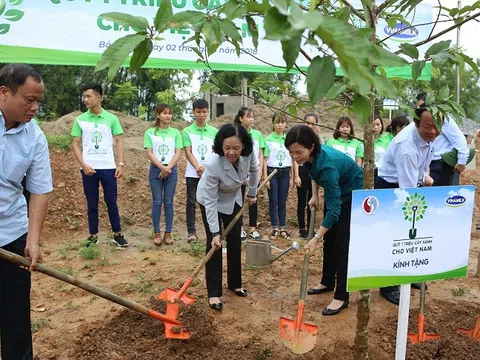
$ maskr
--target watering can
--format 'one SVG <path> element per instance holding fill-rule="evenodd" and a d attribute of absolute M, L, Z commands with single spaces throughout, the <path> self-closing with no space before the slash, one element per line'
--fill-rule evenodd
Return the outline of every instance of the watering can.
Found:
<path fill-rule="evenodd" d="M 246 251 L 246 259 L 247 265 L 258 267 L 265 267 L 269 265 L 291 250 L 297 251 L 299 249 L 299 245 L 296 241 L 292 243 L 292 245 L 286 249 L 282 250 L 273 246 L 271 241 L 267 240 L 247 240 Z M 272 249 L 279 251 L 281 252 L 274 256 L 272 254 Z"/>

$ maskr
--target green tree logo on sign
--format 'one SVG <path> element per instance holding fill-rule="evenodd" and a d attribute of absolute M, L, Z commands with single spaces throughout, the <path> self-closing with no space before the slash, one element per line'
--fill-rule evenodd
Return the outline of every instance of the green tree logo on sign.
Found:
<path fill-rule="evenodd" d="M 201 156 L 201 160 L 205 160 L 205 155 L 206 155 L 208 150 L 206 146 L 207 145 L 202 144 L 198 146 L 197 150 L 198 152 Z"/>
<path fill-rule="evenodd" d="M 98 150 L 99 148 L 99 143 L 102 141 L 103 137 L 101 133 L 102 132 L 96 131 L 95 130 L 92 134 L 92 141 L 95 145 L 95 149 Z"/>
<path fill-rule="evenodd" d="M 407 197 L 405 202 L 402 208 L 404 217 L 404 219 L 412 223 L 412 227 L 409 231 L 409 239 L 415 239 L 417 234 L 417 230 L 415 227 L 415 223 L 423 219 L 427 208 L 428 208 L 427 203 L 424 196 L 417 193 L 415 193 L 411 196 Z"/>
<path fill-rule="evenodd" d="M 168 146 L 164 144 L 161 144 L 158 149 L 158 153 L 162 156 L 161 159 L 162 162 L 165 161 L 165 156 L 169 153 L 169 149 L 170 150 Z"/>
<path fill-rule="evenodd" d="M 281 150 L 277 152 L 276 159 L 279 160 L 279 166 L 281 167 L 284 160 L 285 160 L 286 156 L 285 152 Z"/>
<path fill-rule="evenodd" d="M 0 16 L 3 16 L 5 21 L 12 22 L 16 22 L 22 19 L 24 15 L 24 11 L 17 9 L 7 9 L 7 5 L 6 0 L 0 0 Z M 10 29 L 11 24 L 7 23 L 1 23 L 0 19 L 0 35 L 7 34 Z M 23 0 L 9 0 L 9 5 L 14 7 L 22 4 Z"/>

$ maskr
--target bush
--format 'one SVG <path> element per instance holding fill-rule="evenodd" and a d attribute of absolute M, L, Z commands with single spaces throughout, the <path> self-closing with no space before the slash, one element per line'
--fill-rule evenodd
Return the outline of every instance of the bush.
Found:
<path fill-rule="evenodd" d="M 48 143 L 50 147 L 56 149 L 67 150 L 71 148 L 72 144 L 72 137 L 69 135 L 50 135 L 46 134 L 46 136 Z"/>

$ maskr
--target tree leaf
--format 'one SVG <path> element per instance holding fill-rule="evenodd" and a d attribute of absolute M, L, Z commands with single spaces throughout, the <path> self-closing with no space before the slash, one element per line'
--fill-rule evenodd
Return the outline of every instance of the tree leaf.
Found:
<path fill-rule="evenodd" d="M 220 19 L 220 26 L 223 31 L 229 38 L 237 41 L 241 43 L 242 41 L 242 37 L 239 32 L 239 30 L 236 26 L 231 20 L 227 19 Z"/>
<path fill-rule="evenodd" d="M 331 56 L 327 56 L 321 57 L 317 55 L 312 61 L 307 71 L 307 90 L 311 103 L 314 104 L 318 102 L 328 91 L 331 88 L 335 78 L 335 70 L 336 72 L 335 64 Z"/>
<path fill-rule="evenodd" d="M 435 100 L 435 97 L 433 93 L 431 92 L 429 93 L 428 93 L 425 99 L 425 103 L 427 106 L 432 104 Z"/>
<path fill-rule="evenodd" d="M 206 14 L 199 11 L 188 10 L 184 11 L 174 14 L 169 22 L 169 26 L 175 29 L 182 28 L 188 24 L 194 25 L 199 23 L 205 18 Z"/>
<path fill-rule="evenodd" d="M 6 19 L 12 22 L 14 22 L 18 21 L 22 19 L 24 15 L 24 12 L 20 10 L 16 9 L 9 9 L 11 10 L 7 10 L 4 15 Z"/>
<path fill-rule="evenodd" d="M 282 40 L 289 37 L 292 28 L 288 21 L 288 17 L 280 13 L 276 7 L 271 7 L 268 11 L 265 17 L 264 22 L 264 29 L 266 33 L 265 38 L 271 40 Z"/>
<path fill-rule="evenodd" d="M 441 52 L 443 52 L 449 48 L 451 43 L 451 40 L 443 40 L 445 41 L 441 41 L 430 46 L 428 50 L 426 51 L 425 56 L 427 58 L 433 55 L 435 55 Z"/>
<path fill-rule="evenodd" d="M 255 20 L 250 16 L 246 16 L 246 20 L 247 22 L 248 28 L 252 36 L 252 41 L 255 48 L 256 50 L 258 46 L 258 37 L 259 39 L 258 29 Z"/>
<path fill-rule="evenodd" d="M 172 19 L 173 15 L 172 3 L 171 0 L 163 0 L 160 5 L 156 14 L 154 21 L 154 25 L 156 30 L 161 33 L 162 32 L 166 29 L 170 20 Z"/>
<path fill-rule="evenodd" d="M 426 64 L 426 61 L 424 60 L 420 60 L 422 61 L 415 61 L 412 65 L 412 81 L 415 82 L 421 74 L 422 71 Z"/>
<path fill-rule="evenodd" d="M 199 90 L 202 91 L 207 91 L 212 89 L 216 87 L 216 85 L 212 83 L 208 82 L 203 83 Z"/>
<path fill-rule="evenodd" d="M 109 21 L 113 21 L 120 25 L 127 26 L 138 29 L 142 30 L 146 30 L 149 26 L 148 22 L 145 18 L 141 17 L 134 16 L 129 14 L 117 12 L 111 12 L 107 13 L 103 13 L 99 15 L 99 17 Z"/>
<path fill-rule="evenodd" d="M 298 56 L 300 50 L 302 37 L 302 32 L 298 32 L 289 39 L 281 41 L 282 47 L 283 55 L 286 65 L 288 71 L 293 67 Z"/>
<path fill-rule="evenodd" d="M 198 48 L 192 47 L 192 50 L 202 59 L 200 60 L 204 60 L 203 54 L 202 54 Z"/>
<path fill-rule="evenodd" d="M 419 50 L 414 46 L 408 43 L 402 43 L 400 46 L 400 47 L 405 54 L 413 59 L 416 59 L 416 61 L 419 57 Z"/>
<path fill-rule="evenodd" d="M 247 9 L 249 13 L 254 12 L 262 13 L 262 14 L 266 13 L 269 8 L 271 7 L 269 1 L 270 0 L 262 0 L 260 4 L 256 1 L 249 1 L 247 4 Z"/>
<path fill-rule="evenodd" d="M 133 53 L 132 57 L 130 61 L 130 72 L 134 72 L 141 68 L 145 63 L 148 59 L 153 49 L 153 43 L 151 39 L 145 38 L 135 49 Z"/>
<path fill-rule="evenodd" d="M 465 54 L 461 53 L 458 54 L 464 59 L 464 60 L 472 69 L 478 75 L 480 75 L 480 73 L 479 69 L 477 65 L 471 57 Z"/>
<path fill-rule="evenodd" d="M 289 9 L 291 2 L 291 0 L 271 0 L 271 1 L 280 13 L 287 16 L 289 15 Z"/>
<path fill-rule="evenodd" d="M 446 100 L 449 96 L 450 94 L 450 90 L 448 86 L 445 86 L 441 88 L 438 94 L 438 98 L 441 102 L 442 101 Z"/>
<path fill-rule="evenodd" d="M 6 34 L 9 30 L 10 28 L 10 24 L 0 24 L 0 35 Z"/>
<path fill-rule="evenodd" d="M 326 98 L 329 100 L 333 100 L 337 98 L 337 97 L 347 89 L 347 87 L 345 84 L 341 83 L 336 83 L 330 88 L 326 95 Z"/>
<path fill-rule="evenodd" d="M 248 7 L 247 7 L 242 4 L 237 0 L 228 0 L 230 1 L 226 2 L 222 9 L 222 12 L 226 15 L 228 19 L 232 20 L 236 18 L 242 18 L 245 14 L 248 9 Z"/>
<path fill-rule="evenodd" d="M 358 118 L 359 122 L 363 125 L 370 119 L 372 110 L 370 102 L 361 95 L 357 93 L 354 96 L 353 105 L 354 111 Z"/>
<path fill-rule="evenodd" d="M 405 59 L 379 46 L 376 46 L 374 55 L 370 58 L 371 62 L 377 65 L 386 66 L 401 66 L 409 64 Z"/>
<path fill-rule="evenodd" d="M 132 34 L 124 37 L 120 38 L 113 43 L 106 49 L 97 63 L 95 70 L 96 72 L 104 69 L 109 68 L 108 77 L 110 80 L 113 79 L 114 75 L 124 62 L 130 53 L 145 39 L 145 35 Z"/>

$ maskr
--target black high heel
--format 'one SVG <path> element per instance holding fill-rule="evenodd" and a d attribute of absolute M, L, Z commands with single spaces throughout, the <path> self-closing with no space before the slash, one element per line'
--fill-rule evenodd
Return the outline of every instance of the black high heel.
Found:
<path fill-rule="evenodd" d="M 211 309 L 218 311 L 221 311 L 223 307 L 223 306 L 222 302 L 212 304 L 209 300 L 209 305 Z"/>
<path fill-rule="evenodd" d="M 242 288 L 241 290 L 237 290 L 231 289 L 237 296 L 243 297 L 247 297 L 248 295 L 248 294 L 247 290 Z"/>
<path fill-rule="evenodd" d="M 349 300 L 345 300 L 341 306 L 337 309 L 329 309 L 327 306 L 322 312 L 322 313 L 324 316 L 328 316 L 335 315 L 339 313 L 344 309 L 348 308 L 349 304 Z"/>

